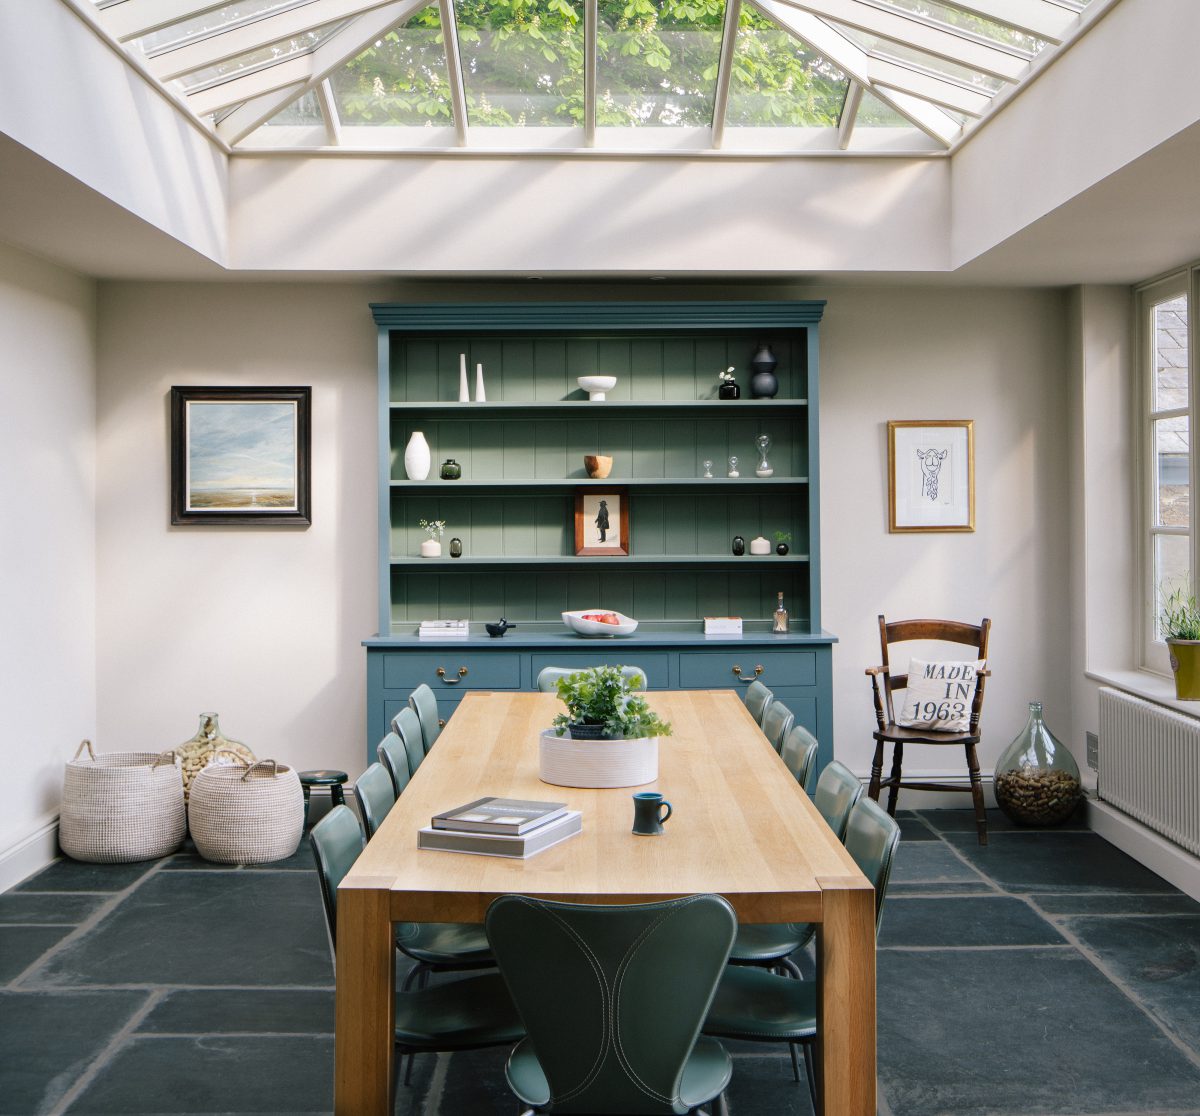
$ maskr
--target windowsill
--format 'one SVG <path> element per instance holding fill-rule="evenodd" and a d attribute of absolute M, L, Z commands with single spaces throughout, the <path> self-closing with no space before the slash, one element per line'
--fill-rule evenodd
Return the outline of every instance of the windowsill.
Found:
<path fill-rule="evenodd" d="M 1084 676 L 1095 681 L 1135 695 L 1193 717 L 1200 718 L 1200 701 L 1181 701 L 1175 697 L 1175 688 L 1173 680 L 1151 672 L 1142 670 L 1086 670 Z"/>

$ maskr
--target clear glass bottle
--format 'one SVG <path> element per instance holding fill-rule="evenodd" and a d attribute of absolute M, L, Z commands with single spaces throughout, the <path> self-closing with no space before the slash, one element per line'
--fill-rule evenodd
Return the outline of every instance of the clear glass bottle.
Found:
<path fill-rule="evenodd" d="M 779 633 L 786 633 L 788 630 L 789 615 L 784 606 L 783 599 L 783 592 L 777 593 L 777 606 L 773 615 L 773 621 L 772 632 Z"/>
<path fill-rule="evenodd" d="M 995 768 L 994 787 L 997 804 L 1011 820 L 1020 825 L 1037 826 L 1053 826 L 1067 820 L 1077 809 L 1083 797 L 1079 769 L 1071 753 L 1050 731 L 1044 722 L 1041 702 L 1030 702 L 1027 725 L 1001 755 Z"/>
<path fill-rule="evenodd" d="M 255 756 L 249 748 L 241 743 L 224 737 L 221 732 L 217 713 L 201 713 L 197 732 L 194 737 L 180 745 L 176 750 L 181 758 L 185 800 L 189 794 L 191 782 L 198 772 L 213 762 L 233 763 L 230 756 L 218 756 L 218 752 L 230 752 L 249 763 L 255 763 Z"/>

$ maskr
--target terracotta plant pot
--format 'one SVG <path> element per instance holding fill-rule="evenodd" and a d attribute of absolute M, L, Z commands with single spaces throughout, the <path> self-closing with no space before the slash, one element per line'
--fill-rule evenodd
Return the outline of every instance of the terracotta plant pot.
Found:
<path fill-rule="evenodd" d="M 612 456 L 594 455 L 584 455 L 584 468 L 591 479 L 606 479 L 612 470 L 613 460 Z"/>
<path fill-rule="evenodd" d="M 1176 695 L 1178 700 L 1200 700 L 1200 641 L 1167 639 L 1167 643 L 1170 655 L 1170 662 L 1175 677 Z"/>

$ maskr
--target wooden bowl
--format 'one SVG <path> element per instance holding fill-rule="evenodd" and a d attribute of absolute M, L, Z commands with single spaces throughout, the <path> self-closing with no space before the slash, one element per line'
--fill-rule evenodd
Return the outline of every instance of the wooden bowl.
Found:
<path fill-rule="evenodd" d="M 591 479 L 606 479 L 612 470 L 613 460 L 612 456 L 592 455 L 584 455 L 584 468 Z"/>

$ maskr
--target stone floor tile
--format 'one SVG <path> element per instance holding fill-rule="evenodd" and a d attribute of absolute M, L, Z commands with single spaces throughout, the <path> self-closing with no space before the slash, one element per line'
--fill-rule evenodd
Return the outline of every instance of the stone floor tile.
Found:
<path fill-rule="evenodd" d="M 921 841 L 935 841 L 940 836 L 916 816 L 903 817 L 898 815 L 896 819 L 901 831 L 901 835 L 904 842 Z"/>
<path fill-rule="evenodd" d="M 126 864 L 96 864 L 60 858 L 39 873 L 24 881 L 14 890 L 18 892 L 115 892 L 124 890 L 159 865 L 159 860 L 140 861 Z"/>
<path fill-rule="evenodd" d="M 0 895 L 0 924 L 47 925 L 78 925 L 91 916 L 100 906 L 109 901 L 110 896 L 101 894 L 39 893 L 12 891 Z"/>
<path fill-rule="evenodd" d="M 1032 897 L 1036 905 L 1049 914 L 1148 915 L 1200 914 L 1200 904 L 1182 892 L 1170 894 L 1156 894 L 1132 892 L 1096 893 L 1092 891 L 1060 894 L 1037 894 Z"/>
<path fill-rule="evenodd" d="M 148 1034 L 232 1034 L 243 1033 L 332 1035 L 334 1030 L 334 1003 L 332 982 L 327 990 L 303 989 L 212 989 L 178 990 L 168 993 L 139 1024 L 138 1032 Z"/>
<path fill-rule="evenodd" d="M 992 884 L 980 878 L 973 882 L 955 882 L 921 881 L 912 882 L 898 881 L 893 877 L 889 884 L 888 896 L 974 896 L 999 894 L 997 888 Z"/>
<path fill-rule="evenodd" d="M 966 864 L 943 841 L 907 843 L 902 840 L 895 859 L 891 880 L 898 883 L 928 882 L 941 883 L 985 883 L 979 873 Z"/>
<path fill-rule="evenodd" d="M 988 835 L 994 832 L 1028 832 L 1087 831 L 1086 810 L 1081 807 L 1071 818 L 1056 827 L 1044 828 L 1019 826 L 998 809 L 988 809 L 987 814 Z M 976 824 L 973 809 L 927 809 L 917 812 L 930 824 L 941 833 L 976 833 Z"/>
<path fill-rule="evenodd" d="M 1056 928 L 1021 900 L 1002 896 L 920 899 L 889 896 L 884 908 L 879 944 L 883 947 L 1000 946 L 1039 946 L 1065 944 L 1066 940 Z"/>
<path fill-rule="evenodd" d="M 75 929 L 70 925 L 56 926 L 0 926 L 0 985 L 9 984 L 47 952 Z"/>
<path fill-rule="evenodd" d="M 81 1074 L 146 1001 L 148 993 L 127 991 L 44 993 L 0 990 L 0 1113 L 25 1116 L 52 1111 Z"/>

